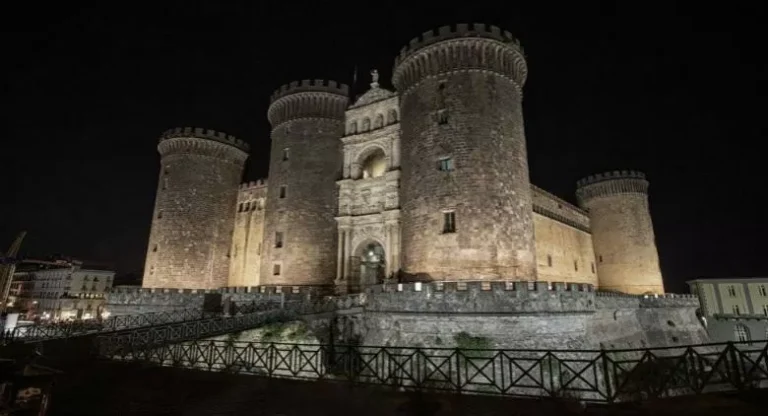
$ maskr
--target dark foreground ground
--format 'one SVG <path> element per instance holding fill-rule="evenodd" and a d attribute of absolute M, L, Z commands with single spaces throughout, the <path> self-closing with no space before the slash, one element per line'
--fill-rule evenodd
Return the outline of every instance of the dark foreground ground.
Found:
<path fill-rule="evenodd" d="M 706 395 L 609 406 L 593 405 L 582 407 L 576 403 L 447 394 L 421 395 L 397 392 L 387 388 L 327 382 L 307 382 L 153 367 L 131 364 L 93 362 L 85 368 L 59 376 L 53 391 L 51 412 L 55 416 L 122 415 L 281 415 L 285 416 L 302 415 L 505 415 L 652 415 L 656 416 L 679 415 L 765 415 L 768 401 L 768 391 L 723 395 Z"/>

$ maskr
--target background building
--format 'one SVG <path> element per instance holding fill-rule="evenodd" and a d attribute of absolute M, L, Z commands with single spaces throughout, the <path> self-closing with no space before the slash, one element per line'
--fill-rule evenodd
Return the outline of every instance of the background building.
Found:
<path fill-rule="evenodd" d="M 701 305 L 701 315 L 706 321 L 707 329 L 714 342 L 764 340 L 768 339 L 768 278 L 730 278 L 728 279 L 699 279 L 688 281 L 692 293 L 698 295 Z"/>
<path fill-rule="evenodd" d="M 65 260 L 49 261 L 27 260 L 18 266 L 12 282 L 9 299 L 14 310 L 25 313 L 30 320 L 35 318 L 56 320 L 63 319 L 96 319 L 105 301 L 105 295 L 113 285 L 114 271 L 83 268 L 82 262 Z"/>

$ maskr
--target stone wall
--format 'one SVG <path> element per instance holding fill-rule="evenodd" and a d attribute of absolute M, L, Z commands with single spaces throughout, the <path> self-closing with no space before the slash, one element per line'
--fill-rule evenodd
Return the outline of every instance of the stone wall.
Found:
<path fill-rule="evenodd" d="M 261 259 L 267 185 L 266 179 L 242 184 L 238 193 L 233 236 L 230 261 L 230 274 L 227 286 L 234 287 L 240 286 L 247 287 L 260 285 Z"/>
<path fill-rule="evenodd" d="M 457 347 L 458 333 L 483 341 L 488 348 L 579 349 L 664 347 L 706 343 L 709 339 L 703 326 L 696 316 L 699 300 L 693 295 L 636 296 L 593 292 L 591 285 L 538 282 L 469 282 L 438 285 L 434 283 L 390 285 L 372 288 L 366 292 L 365 312 L 361 322 L 356 324 L 356 332 L 366 345 Z"/>
<path fill-rule="evenodd" d="M 597 286 L 598 284 L 592 238 L 590 234 L 580 229 L 538 213 L 534 213 L 534 221 L 537 267 L 539 279 L 549 281 L 559 281 L 577 283 L 587 283 Z"/>
<path fill-rule="evenodd" d="M 241 179 L 244 163 L 247 157 L 247 145 L 229 136 L 203 129 L 181 128 L 165 132 L 157 148 L 161 155 L 161 166 L 143 280 L 143 287 L 206 289 L 226 286 L 229 276 L 229 262 L 238 185 Z"/>
<path fill-rule="evenodd" d="M 400 94 L 402 172 L 400 185 L 401 215 L 402 265 L 406 273 L 434 280 L 482 279 L 487 280 L 517 279 L 536 276 L 536 268 L 531 196 L 521 98 L 527 71 L 521 50 L 506 33 L 461 25 L 456 28 L 441 28 L 441 36 L 415 39 L 398 59 L 393 74 L 393 82 Z M 445 211 L 455 214 L 455 232 L 444 232 Z M 453 159 L 453 170 L 440 170 L 439 160 L 447 157 Z"/>

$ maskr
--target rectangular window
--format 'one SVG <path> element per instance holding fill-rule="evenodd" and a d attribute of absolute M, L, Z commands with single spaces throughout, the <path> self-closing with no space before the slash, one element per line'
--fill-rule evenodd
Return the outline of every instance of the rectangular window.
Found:
<path fill-rule="evenodd" d="M 759 292 L 761 296 L 765 297 L 768 296 L 768 291 L 764 285 L 761 285 L 759 288 Z"/>
<path fill-rule="evenodd" d="M 277 276 L 281 274 L 281 265 L 279 264 L 273 264 L 273 275 Z"/>
<path fill-rule="evenodd" d="M 578 260 L 574 261 L 574 270 L 577 271 L 578 271 L 578 261 L 576 261 Z"/>
<path fill-rule="evenodd" d="M 736 295 L 735 287 L 731 285 L 732 286 L 728 286 L 728 293 L 730 297 L 735 297 Z"/>
<path fill-rule="evenodd" d="M 768 316 L 768 304 L 764 305 L 763 306 L 763 312 L 765 316 Z"/>
<path fill-rule="evenodd" d="M 600 255 L 598 257 L 599 262 L 602 263 L 603 261 L 603 257 L 604 256 Z"/>
<path fill-rule="evenodd" d="M 552 263 L 553 264 L 551 255 L 548 255 L 547 257 L 547 261 L 548 267 L 552 267 Z"/>
<path fill-rule="evenodd" d="M 287 191 L 287 187 L 285 185 L 281 185 L 279 191 L 279 198 L 285 198 L 286 196 Z"/>
<path fill-rule="evenodd" d="M 454 211 L 448 211 L 443 213 L 444 221 L 443 233 L 452 233 L 456 232 L 455 213 Z"/>
<path fill-rule="evenodd" d="M 284 148 L 283 151 L 282 156 L 282 160 L 284 161 L 288 161 L 289 159 L 289 148 Z"/>
<path fill-rule="evenodd" d="M 732 310 L 734 315 L 740 315 L 740 309 L 738 305 L 733 305 Z"/>
<path fill-rule="evenodd" d="M 591 266 L 591 271 L 594 275 L 595 271 L 595 265 L 592 261 Z"/>
<path fill-rule="evenodd" d="M 454 170 L 454 166 L 453 159 L 450 157 L 445 157 L 440 159 L 439 158 L 438 169 L 441 171 L 452 171 Z"/>
<path fill-rule="evenodd" d="M 276 248 L 280 248 L 283 247 L 283 233 L 281 232 L 276 232 L 275 237 L 275 246 Z"/>
<path fill-rule="evenodd" d="M 437 111 L 437 118 L 438 124 L 443 125 L 448 123 L 448 115 L 446 110 L 445 109 L 441 109 Z"/>

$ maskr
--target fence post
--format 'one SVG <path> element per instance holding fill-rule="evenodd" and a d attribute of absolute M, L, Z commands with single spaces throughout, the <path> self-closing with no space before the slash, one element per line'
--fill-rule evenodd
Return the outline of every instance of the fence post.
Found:
<path fill-rule="evenodd" d="M 601 362 L 602 360 L 603 374 L 603 379 L 605 384 L 605 388 L 607 399 L 609 403 L 613 403 L 614 399 L 612 390 L 611 385 L 611 376 L 609 370 L 609 365 L 606 350 L 601 346 L 600 357 Z"/>
<path fill-rule="evenodd" d="M 743 387 L 739 366 L 739 360 L 736 353 L 737 352 L 733 342 L 732 341 L 728 341 L 725 353 L 726 354 L 727 366 L 730 380 L 733 385 L 738 389 L 742 389 Z"/>
<path fill-rule="evenodd" d="M 461 385 L 461 356 L 460 358 L 461 350 L 457 348 L 455 349 L 456 359 L 456 383 L 457 394 L 461 394 L 462 390 Z"/>

